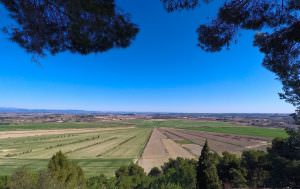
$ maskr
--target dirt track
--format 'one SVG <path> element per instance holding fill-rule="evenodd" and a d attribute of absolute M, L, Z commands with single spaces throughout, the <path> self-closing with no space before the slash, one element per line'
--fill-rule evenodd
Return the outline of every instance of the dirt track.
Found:
<path fill-rule="evenodd" d="M 0 139 L 12 138 L 27 137 L 37 136 L 52 135 L 66 134 L 81 133 L 87 132 L 104 131 L 114 130 L 125 129 L 134 128 L 132 127 L 115 127 L 111 128 L 95 128 L 77 129 L 64 129 L 46 130 L 38 130 L 20 131 L 8 131 L 0 132 Z"/>

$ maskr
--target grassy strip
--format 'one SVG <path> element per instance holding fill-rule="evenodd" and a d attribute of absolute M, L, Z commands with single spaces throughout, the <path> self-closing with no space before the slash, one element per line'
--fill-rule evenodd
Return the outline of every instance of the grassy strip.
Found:
<path fill-rule="evenodd" d="M 62 138 L 61 139 L 60 141 L 66 140 L 64 139 L 69 138 L 76 136 L 78 136 L 78 134 L 64 134 L 60 135 L 53 135 L 35 136 L 31 136 L 16 138 L 12 138 L 0 139 L 0 143 L 7 143 L 16 145 L 21 144 L 21 145 L 28 144 L 34 144 L 38 142 L 39 144 L 48 142 L 47 141 L 47 140 L 56 139 Z"/>
<path fill-rule="evenodd" d="M 118 148 L 122 145 L 126 143 L 135 138 L 136 138 L 136 136 L 132 136 L 134 137 L 131 137 L 123 141 L 117 145 L 111 148 L 104 152 L 97 155 L 95 156 L 98 157 L 103 156 L 103 155 L 112 151 L 116 149 L 117 148 Z"/>
<path fill-rule="evenodd" d="M 12 157 L 22 155 L 27 154 L 32 152 L 32 149 L 29 149 L 29 150 L 18 153 L 10 154 L 10 153 L 4 156 L 7 157 Z"/>
<path fill-rule="evenodd" d="M 288 136 L 285 130 L 284 129 L 276 128 L 270 128 L 252 127 L 243 126 L 239 127 L 204 127 L 192 128 L 194 127 L 184 128 L 185 129 L 201 131 L 212 132 L 219 133 L 232 134 L 239 135 L 254 136 L 261 137 L 274 138 L 279 137 L 284 138 Z"/>
<path fill-rule="evenodd" d="M 44 149 L 48 150 L 47 149 L 57 148 L 55 147 L 60 147 L 73 144 L 84 142 L 89 141 L 95 140 L 100 138 L 100 135 L 96 135 L 98 136 L 94 136 L 89 138 L 82 139 L 80 140 L 67 143 L 59 144 L 53 146 L 49 146 Z"/>
<path fill-rule="evenodd" d="M 138 153 L 138 158 L 141 158 L 142 154 L 144 151 L 146 147 L 146 146 L 148 143 L 150 139 L 153 132 L 153 129 L 151 129 L 151 131 L 148 137 L 147 138 L 147 139 L 143 145 L 143 146 L 140 150 L 139 155 Z"/>
<path fill-rule="evenodd" d="M 148 128 L 167 127 L 175 128 L 186 127 L 201 127 L 205 126 L 214 127 L 223 127 L 221 126 L 231 127 L 240 126 L 238 125 L 230 122 L 212 121 L 201 121 L 197 120 L 179 119 L 172 119 L 162 120 L 158 120 L 150 119 L 152 120 L 142 119 L 136 119 L 132 120 L 128 120 L 126 121 L 129 125 L 130 123 L 136 125 L 137 127 Z"/>
<path fill-rule="evenodd" d="M 0 126 L 0 131 L 10 131 L 29 130 L 40 130 L 59 129 L 68 129 L 75 128 L 73 129 L 84 128 L 99 128 L 118 127 L 123 127 L 133 126 L 131 125 L 133 124 L 124 122 L 118 121 L 101 121 L 97 122 L 76 122 L 56 123 L 39 123 L 21 124 L 1 125 Z"/>
<path fill-rule="evenodd" d="M 113 140 L 117 139 L 117 137 L 113 137 L 108 139 L 95 143 L 85 146 L 78 148 L 64 153 L 67 154 L 78 151 L 84 149 L 97 145 L 107 142 Z"/>
<path fill-rule="evenodd" d="M 97 176 L 101 174 L 104 174 L 109 177 L 114 176 L 115 170 L 116 170 L 123 165 L 128 165 L 131 161 L 132 163 L 132 159 L 124 158 L 125 159 L 122 158 L 118 159 L 70 159 L 79 165 L 83 170 L 86 177 Z M 1 159 L 0 157 L 0 163 L 1 167 L 0 176 L 10 176 L 16 169 L 24 166 L 32 171 L 32 172 L 37 174 L 40 171 L 47 168 L 47 165 L 49 161 L 49 159 L 16 159 L 12 158 L 6 159 Z"/>
<path fill-rule="evenodd" d="M 181 144 L 193 144 L 193 142 L 187 139 L 183 139 L 181 140 L 174 140 L 176 143 Z"/>

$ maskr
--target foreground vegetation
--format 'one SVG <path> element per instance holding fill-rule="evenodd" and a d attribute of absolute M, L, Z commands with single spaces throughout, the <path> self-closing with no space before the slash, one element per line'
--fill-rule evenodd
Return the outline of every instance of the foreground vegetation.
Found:
<path fill-rule="evenodd" d="M 274 188 L 282 188 L 286 187 L 293 188 L 297 188 L 300 184 L 300 130 L 297 131 L 288 131 L 289 137 L 284 139 L 282 138 L 277 138 L 273 140 L 272 145 L 267 152 L 250 150 L 252 151 L 244 151 L 241 157 L 225 152 L 220 157 L 218 154 L 211 152 L 207 143 L 203 147 L 199 161 L 179 158 L 172 160 L 164 164 L 161 168 L 153 168 L 147 176 L 144 172 L 143 169 L 135 164 L 131 164 L 126 166 L 121 166 L 115 173 L 115 177 L 109 178 L 102 175 L 86 178 L 82 169 L 73 161 L 68 160 L 65 155 L 61 152 L 56 153 L 50 160 L 46 169 L 41 171 L 37 174 L 32 173 L 25 167 L 16 170 L 10 177 L 0 177 L 0 189 L 46 189 L 50 188 L 61 189 L 85 188 L 90 189 L 171 189 L 193 189 L 208 188 L 212 189 L 229 188 L 233 187 L 236 188 L 246 187 L 257 188 L 269 187 Z"/>

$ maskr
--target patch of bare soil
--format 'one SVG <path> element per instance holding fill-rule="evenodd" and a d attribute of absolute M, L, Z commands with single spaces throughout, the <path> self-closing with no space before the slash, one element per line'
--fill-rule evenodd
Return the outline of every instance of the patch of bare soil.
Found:
<path fill-rule="evenodd" d="M 228 151 L 232 153 L 240 154 L 243 151 L 249 149 L 266 149 L 266 148 L 269 144 L 269 139 L 262 138 L 260 137 L 253 137 L 233 135 L 216 133 L 212 133 L 197 131 L 184 130 L 182 129 L 163 128 L 161 131 L 163 133 L 170 133 L 176 136 L 176 138 L 180 137 L 183 139 L 188 140 L 195 144 L 202 146 L 207 138 L 209 145 L 213 151 L 217 151 L 220 155 L 223 151 Z"/>
<path fill-rule="evenodd" d="M 201 153 L 202 147 L 202 146 L 195 144 L 183 144 L 182 147 L 194 155 L 194 156 L 199 157 Z"/>
<path fill-rule="evenodd" d="M 179 157 L 190 158 L 194 158 L 194 155 L 182 147 L 171 139 L 169 139 L 157 129 L 153 129 L 152 135 L 151 136 L 149 140 L 141 157 L 138 161 L 139 165 L 144 168 L 145 172 L 149 172 L 153 167 L 159 167 L 161 166 L 171 158 L 175 159 L 175 158 Z"/>
<path fill-rule="evenodd" d="M 171 158 L 176 159 L 178 157 L 191 158 L 189 159 L 194 158 L 194 155 L 193 155 L 178 144 L 172 140 L 170 139 L 163 139 L 162 141 L 164 145 L 167 150 L 168 153 Z"/>

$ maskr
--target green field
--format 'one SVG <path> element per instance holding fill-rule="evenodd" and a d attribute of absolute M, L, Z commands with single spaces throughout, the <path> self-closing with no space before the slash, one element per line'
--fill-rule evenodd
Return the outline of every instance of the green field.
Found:
<path fill-rule="evenodd" d="M 150 120 L 142 119 L 132 119 L 134 120 L 130 120 L 122 123 L 131 124 L 133 124 L 137 126 L 144 127 L 151 127 L 149 128 L 156 127 L 166 127 L 179 128 L 196 127 L 200 127 L 204 126 L 209 127 L 222 127 L 220 126 L 227 127 L 234 127 L 238 125 L 231 123 L 228 122 L 206 121 L 186 120 L 184 119 L 172 119 L 162 120 L 148 119 Z"/>
<path fill-rule="evenodd" d="M 197 121 L 193 120 L 173 119 L 162 120 L 148 119 L 134 119 L 132 120 L 104 121 L 94 122 L 78 122 L 56 123 L 39 123 L 31 124 L 9 125 L 0 125 L 0 131 L 28 130 L 47 129 L 51 129 L 84 128 L 96 128 L 119 127 L 123 127 L 134 126 L 140 128 L 145 128 L 166 127 L 187 129 L 203 131 L 212 132 L 217 132 L 221 133 L 243 135 L 265 137 L 273 138 L 278 137 L 286 137 L 287 135 L 284 129 L 276 128 L 269 128 L 255 127 L 241 126 L 234 123 L 227 122 L 209 121 Z"/>
<path fill-rule="evenodd" d="M 115 171 L 115 170 L 124 165 L 129 165 L 132 161 L 132 159 L 74 159 L 76 160 L 72 160 L 77 163 L 83 170 L 86 176 L 93 176 L 97 175 L 104 174 L 108 176 L 113 176 Z M 0 160 L 1 164 L 0 163 L 1 170 L 0 175 L 11 175 L 11 174 L 14 170 L 23 166 L 25 166 L 31 170 L 35 171 L 33 172 L 38 172 L 38 171 L 46 168 L 49 160 L 47 159 L 2 159 Z"/>
<path fill-rule="evenodd" d="M 287 134 L 285 130 L 280 128 L 269 128 L 249 126 L 243 126 L 228 122 L 206 121 L 184 120 L 176 119 L 170 120 L 133 120 L 126 123 L 130 124 L 134 124 L 137 126 L 145 128 L 162 127 L 168 127 L 185 129 L 212 132 L 241 135 L 253 136 L 262 137 L 274 138 L 279 137 L 287 137 Z"/>
<path fill-rule="evenodd" d="M 190 128 L 186 128 L 188 129 L 201 131 L 212 132 L 229 134 L 244 135 L 250 136 L 265 137 L 271 138 L 282 137 L 287 137 L 287 134 L 284 129 L 274 128 L 268 128 L 252 127 L 248 127 L 244 126 L 238 127 L 206 127 Z"/>
<path fill-rule="evenodd" d="M 9 131 L 28 130 L 37 130 L 56 129 L 67 129 L 71 128 L 75 129 L 84 128 L 99 128 L 116 127 L 127 126 L 131 126 L 131 124 L 129 123 L 124 122 L 120 121 L 101 121 L 97 122 L 75 122 L 55 123 L 40 123 L 20 124 L 16 124 L 0 125 L 0 131 Z"/>
<path fill-rule="evenodd" d="M 135 161 L 139 158 L 142 152 L 151 132 L 151 129 L 143 128 L 130 128 L 130 129 L 90 132 L 75 134 L 65 134 L 16 138 L 0 139 L 0 161 L 1 175 L 9 175 L 14 169 L 25 165 L 34 170 L 45 168 L 49 158 L 58 151 L 62 151 L 71 159 L 77 162 L 81 165 L 88 176 L 103 173 L 108 175 L 112 175 L 116 169 L 122 165 Z"/>
<path fill-rule="evenodd" d="M 87 176 L 97 175 L 101 173 L 112 176 L 115 170 L 122 165 L 126 165 L 137 160 L 142 153 L 151 133 L 152 128 L 163 127 L 168 127 L 202 131 L 241 135 L 255 136 L 272 138 L 279 137 L 286 137 L 287 135 L 284 129 L 241 126 L 233 123 L 225 122 L 219 122 L 187 120 L 172 119 L 166 120 L 156 120 L 136 119 L 132 120 L 107 121 L 91 123 L 81 123 L 77 122 L 71 123 L 55 123 L 33 124 L 11 125 L 0 125 L 0 131 L 38 130 L 53 129 L 86 128 L 104 128 L 125 127 L 121 130 L 113 129 L 108 131 L 94 131 L 72 134 L 61 134 L 15 138 L 0 139 L 0 175 L 10 175 L 17 167 L 26 166 L 34 170 L 39 170 L 46 168 L 49 158 L 58 151 L 62 151 L 71 159 L 79 164 L 83 169 Z M 183 144 L 189 141 L 181 141 Z M 135 128 L 128 128 L 130 126 Z"/>

